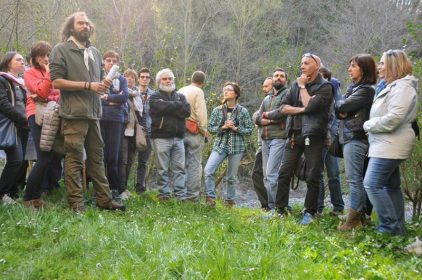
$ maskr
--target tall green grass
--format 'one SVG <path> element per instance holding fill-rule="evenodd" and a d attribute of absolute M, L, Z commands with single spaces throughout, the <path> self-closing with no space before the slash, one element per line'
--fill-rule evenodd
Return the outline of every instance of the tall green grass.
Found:
<path fill-rule="evenodd" d="M 34 213 L 20 206 L 0 206 L 0 279 L 7 279 L 363 279 L 416 279 L 421 277 L 422 259 L 403 252 L 402 248 L 417 234 L 422 235 L 420 224 L 410 224 L 407 237 L 390 237 L 378 234 L 371 228 L 348 233 L 340 233 L 335 230 L 339 220 L 325 215 L 309 226 L 300 226 L 300 206 L 294 206 L 293 215 L 282 219 L 277 218 L 265 219 L 263 213 L 257 209 L 236 208 L 228 209 L 219 203 L 215 210 L 199 203 L 184 203 L 173 200 L 164 203 L 157 201 L 155 193 L 149 192 L 143 196 L 138 196 L 128 201 L 128 212 L 114 212 L 102 211 L 90 205 L 85 213 L 76 215 L 69 210 L 61 192 L 50 198 L 47 209 Z"/>

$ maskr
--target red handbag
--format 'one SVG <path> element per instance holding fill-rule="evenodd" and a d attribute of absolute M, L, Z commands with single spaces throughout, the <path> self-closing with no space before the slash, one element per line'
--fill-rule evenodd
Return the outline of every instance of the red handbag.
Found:
<path fill-rule="evenodd" d="M 186 119 L 186 128 L 188 132 L 195 135 L 199 133 L 199 126 L 197 121 L 190 119 Z"/>

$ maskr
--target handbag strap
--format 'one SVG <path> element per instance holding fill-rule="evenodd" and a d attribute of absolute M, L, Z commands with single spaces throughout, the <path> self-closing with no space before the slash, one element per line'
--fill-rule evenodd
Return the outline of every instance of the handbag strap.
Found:
<path fill-rule="evenodd" d="M 12 102 L 11 102 L 14 107 L 15 105 L 15 94 L 11 86 L 10 82 L 7 82 L 9 86 L 9 88 L 11 92 L 11 96 Z"/>

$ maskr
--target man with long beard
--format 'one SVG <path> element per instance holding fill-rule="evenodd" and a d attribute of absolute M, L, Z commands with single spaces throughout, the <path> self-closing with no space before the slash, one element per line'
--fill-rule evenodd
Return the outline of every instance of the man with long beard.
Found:
<path fill-rule="evenodd" d="M 155 152 L 157 172 L 157 184 L 160 193 L 159 198 L 161 201 L 168 200 L 171 194 L 170 183 L 171 181 L 174 188 L 174 196 L 179 200 L 186 200 L 185 173 L 185 155 L 184 142 L 183 138 L 185 133 L 185 118 L 189 117 L 191 113 L 190 106 L 184 95 L 176 92 L 174 74 L 170 69 L 166 68 L 159 71 L 156 76 L 156 81 L 158 89 L 155 93 L 151 95 L 149 102 L 152 121 L 151 130 L 151 136 L 153 148 Z M 169 172 L 173 178 L 169 179 Z"/>
<path fill-rule="evenodd" d="M 97 204 L 100 208 L 113 210 L 117 209 L 124 210 L 124 206 L 112 200 L 108 181 L 105 175 L 104 162 L 103 142 L 100 131 L 99 121 L 102 115 L 102 108 L 100 98 L 100 93 L 105 92 L 111 84 L 111 80 L 103 79 L 102 64 L 102 57 L 98 50 L 91 45 L 89 39 L 95 29 L 84 12 L 77 12 L 66 19 L 61 32 L 62 41 L 53 48 L 50 59 L 51 79 L 54 88 L 61 90 L 60 115 L 63 121 L 64 133 L 65 165 L 64 163 L 65 183 L 68 194 L 68 199 L 71 209 L 78 213 L 84 211 L 83 191 L 81 174 L 82 168 L 84 147 L 86 151 L 89 173 L 91 177 L 96 195 Z"/>

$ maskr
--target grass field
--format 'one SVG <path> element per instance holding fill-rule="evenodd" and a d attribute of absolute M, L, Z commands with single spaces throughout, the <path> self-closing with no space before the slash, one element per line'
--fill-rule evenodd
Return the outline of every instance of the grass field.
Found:
<path fill-rule="evenodd" d="M 264 219 L 264 213 L 257 209 L 237 208 L 227 209 L 219 203 L 215 210 L 198 203 L 184 203 L 172 200 L 163 203 L 158 201 L 155 193 L 150 192 L 141 197 L 137 196 L 128 201 L 128 210 L 124 212 L 114 212 L 102 211 L 93 206 L 88 208 L 85 213 L 77 215 L 68 210 L 63 193 L 59 192 L 49 198 L 49 206 L 36 214 L 18 205 L 0 207 L 0 279 L 7 279 L 417 279 L 422 277 L 422 259 L 403 252 L 402 248 L 413 240 L 414 235 L 422 235 L 420 223 L 408 224 L 409 233 L 404 237 L 391 237 L 377 234 L 372 227 L 349 233 L 340 233 L 336 230 L 339 220 L 326 215 L 309 226 L 299 226 L 301 206 L 294 206 L 293 215 L 282 220 L 278 218 Z"/>

